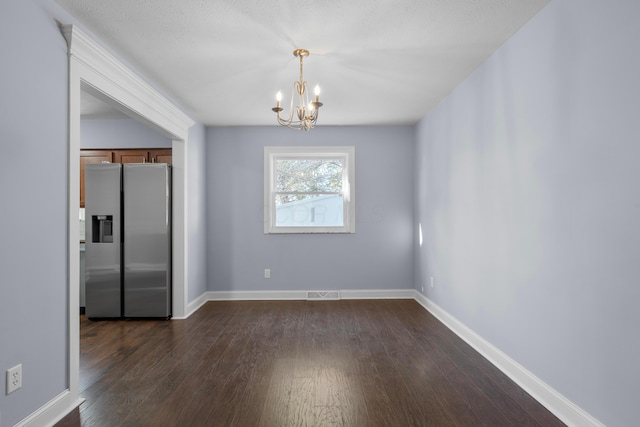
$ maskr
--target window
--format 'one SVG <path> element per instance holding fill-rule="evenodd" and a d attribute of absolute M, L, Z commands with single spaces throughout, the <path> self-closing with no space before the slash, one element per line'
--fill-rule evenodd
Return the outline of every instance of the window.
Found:
<path fill-rule="evenodd" d="M 355 233 L 354 173 L 355 147 L 264 147 L 264 233 Z"/>

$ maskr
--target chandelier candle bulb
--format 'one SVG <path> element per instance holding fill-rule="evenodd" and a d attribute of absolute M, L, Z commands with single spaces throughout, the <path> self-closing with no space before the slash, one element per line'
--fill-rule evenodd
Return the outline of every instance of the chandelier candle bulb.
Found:
<path fill-rule="evenodd" d="M 319 100 L 320 89 L 319 85 L 316 85 L 314 89 L 315 97 L 315 102 L 318 102 Z"/>

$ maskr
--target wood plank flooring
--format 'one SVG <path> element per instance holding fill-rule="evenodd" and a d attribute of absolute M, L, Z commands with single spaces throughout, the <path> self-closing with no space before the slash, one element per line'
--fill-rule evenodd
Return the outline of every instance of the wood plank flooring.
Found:
<path fill-rule="evenodd" d="M 87 400 L 78 408 L 56 426 L 426 426 L 563 426 L 560 421 L 421 307 L 414 300 L 345 300 L 316 302 L 298 301 L 255 301 L 209 302 L 187 320 L 157 321 L 92 321 L 81 317 L 80 394 Z"/>

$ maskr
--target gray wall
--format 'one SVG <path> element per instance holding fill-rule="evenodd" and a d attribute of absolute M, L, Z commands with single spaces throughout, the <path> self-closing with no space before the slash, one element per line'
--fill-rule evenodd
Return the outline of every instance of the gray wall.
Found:
<path fill-rule="evenodd" d="M 413 205 L 412 164 L 414 132 L 412 127 L 331 127 L 321 126 L 308 133 L 277 127 L 231 128 L 208 128 L 207 133 L 207 168 L 208 278 L 210 291 L 232 291 L 355 289 L 400 289 L 413 287 Z M 263 230 L 263 148 L 268 145 L 354 145 L 356 149 L 356 234 L 342 235 L 264 235 Z M 271 268 L 271 279 L 263 279 L 264 268 Z"/>
<path fill-rule="evenodd" d="M 416 252 L 416 288 L 429 283 L 430 275 L 435 278 L 435 287 L 425 286 L 428 297 L 586 411 L 609 426 L 630 426 L 638 423 L 640 341 L 637 330 L 640 320 L 640 262 L 640 192 L 639 141 L 640 57 L 638 53 L 640 2 L 557 0 L 548 5 L 417 126 L 416 165 L 416 220 L 423 223 L 426 244 Z"/>
<path fill-rule="evenodd" d="M 81 148 L 87 149 L 94 148 L 171 148 L 172 142 L 171 140 L 148 126 L 133 119 L 83 119 L 81 122 Z"/>
<path fill-rule="evenodd" d="M 68 75 L 66 42 L 48 12 L 32 1 L 4 2 L 0 3 L 0 14 L 3 18 L 0 28 L 0 56 L 2 63 L 0 70 L 0 128 L 2 132 L 2 167 L 0 171 L 0 198 L 2 205 L 0 213 L 0 376 L 0 414 L 2 426 L 14 425 L 67 388 L 67 319 L 68 315 L 67 278 L 67 126 L 67 85 Z M 23 387 L 9 396 L 5 396 L 5 370 L 22 362 Z"/>

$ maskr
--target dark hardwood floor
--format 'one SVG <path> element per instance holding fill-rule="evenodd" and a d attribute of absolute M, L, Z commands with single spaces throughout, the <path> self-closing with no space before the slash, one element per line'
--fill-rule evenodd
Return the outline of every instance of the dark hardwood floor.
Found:
<path fill-rule="evenodd" d="M 315 302 L 297 301 L 261 301 L 209 302 L 187 320 L 157 321 L 91 321 L 81 316 L 80 392 L 86 401 L 56 426 L 434 426 L 562 426 L 560 421 L 421 307 L 413 300 L 344 300 Z"/>

